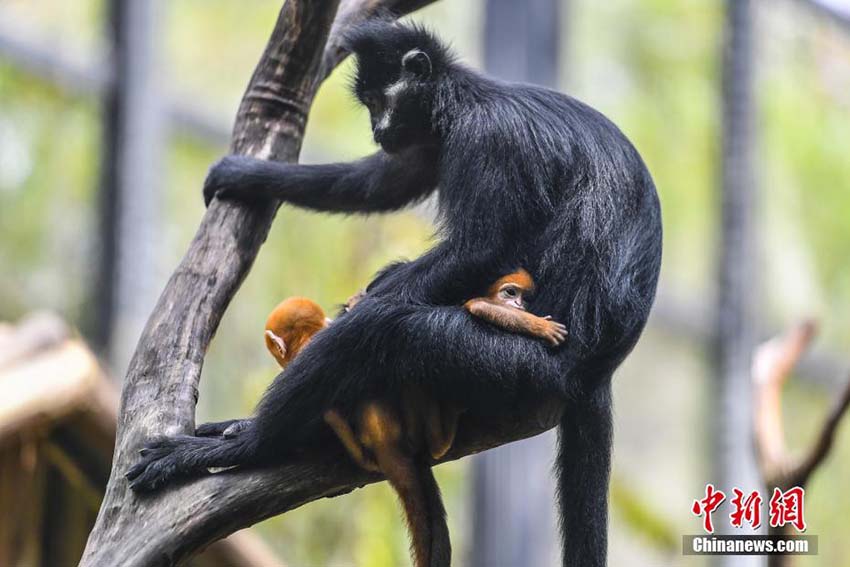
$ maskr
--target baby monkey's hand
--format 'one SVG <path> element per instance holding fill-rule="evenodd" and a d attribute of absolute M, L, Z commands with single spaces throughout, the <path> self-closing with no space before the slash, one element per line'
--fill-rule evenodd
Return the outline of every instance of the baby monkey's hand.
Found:
<path fill-rule="evenodd" d="M 552 346 L 558 346 L 565 342 L 568 335 L 566 326 L 561 323 L 554 321 L 551 316 L 546 316 L 541 318 L 540 319 L 540 323 L 539 336 L 548 342 Z"/>

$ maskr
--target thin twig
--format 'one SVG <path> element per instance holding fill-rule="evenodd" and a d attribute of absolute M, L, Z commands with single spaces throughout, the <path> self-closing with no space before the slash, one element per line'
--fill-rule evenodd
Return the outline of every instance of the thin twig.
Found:
<path fill-rule="evenodd" d="M 807 321 L 798 325 L 785 335 L 767 341 L 757 349 L 753 358 L 752 375 L 755 389 L 754 394 L 755 409 L 754 416 L 755 443 L 761 470 L 768 477 L 780 476 L 787 468 L 788 460 L 782 418 L 781 396 L 783 386 L 815 335 L 816 327 L 813 322 Z"/>
<path fill-rule="evenodd" d="M 804 486 L 813 472 L 823 461 L 830 452 L 838 425 L 850 405 L 850 380 L 845 384 L 839 399 L 825 420 L 814 441 L 803 458 L 795 460 L 788 454 L 782 422 L 782 388 L 815 336 L 817 326 L 810 320 L 798 325 L 785 335 L 768 341 L 758 348 L 753 358 L 752 375 L 755 388 L 755 443 L 762 475 L 767 485 L 781 487 Z"/>
<path fill-rule="evenodd" d="M 789 474 L 789 485 L 805 485 L 812 473 L 824 460 L 829 453 L 832 447 L 837 427 L 850 405 L 850 377 L 849 377 L 837 402 L 833 407 L 823 424 L 814 444 L 808 453 Z"/>

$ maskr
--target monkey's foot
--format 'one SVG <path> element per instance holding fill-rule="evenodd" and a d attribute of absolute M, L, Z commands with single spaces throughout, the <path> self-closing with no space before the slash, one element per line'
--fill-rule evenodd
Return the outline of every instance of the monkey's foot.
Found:
<path fill-rule="evenodd" d="M 162 438 L 149 442 L 140 452 L 141 458 L 139 462 L 128 470 L 125 476 L 130 482 L 130 488 L 137 492 L 148 492 L 156 490 L 178 477 L 200 476 L 209 473 L 210 467 L 229 467 L 243 462 L 251 453 L 251 445 L 242 439 L 229 439 L 187 436 L 179 436 L 168 438 Z"/>
<path fill-rule="evenodd" d="M 180 449 L 187 439 L 195 439 L 187 436 L 182 436 L 173 438 L 163 438 L 152 441 L 139 451 L 141 458 L 138 463 L 133 466 L 126 472 L 125 476 L 130 482 L 130 488 L 136 492 L 151 492 L 160 488 L 175 478 L 182 475 L 183 471 L 180 458 Z"/>
<path fill-rule="evenodd" d="M 205 423 L 197 427 L 195 433 L 195 437 L 220 437 L 229 438 L 234 437 L 240 432 L 250 425 L 251 419 L 232 419 L 227 421 Z"/>
<path fill-rule="evenodd" d="M 251 427 L 253 423 L 253 419 L 243 419 L 241 420 L 236 420 L 223 431 L 222 436 L 226 439 L 232 439 L 238 436 L 245 430 Z"/>

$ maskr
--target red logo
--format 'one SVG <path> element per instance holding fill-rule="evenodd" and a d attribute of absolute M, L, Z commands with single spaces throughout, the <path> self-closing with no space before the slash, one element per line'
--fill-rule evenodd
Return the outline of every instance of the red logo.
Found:
<path fill-rule="evenodd" d="M 741 528 L 746 520 L 753 529 L 757 529 L 761 524 L 761 510 L 762 498 L 758 491 L 754 490 L 745 497 L 743 492 L 737 488 L 733 488 L 734 496 L 730 503 L 734 506 L 734 510 L 730 515 L 730 520 L 733 527 Z"/>
<path fill-rule="evenodd" d="M 692 513 L 697 516 L 703 516 L 703 529 L 708 533 L 713 533 L 714 531 L 711 515 L 720 505 L 726 498 L 725 494 L 721 491 L 715 491 L 713 484 L 706 484 L 706 494 L 703 499 L 694 501 L 692 507 Z"/>
<path fill-rule="evenodd" d="M 796 486 L 784 492 L 779 488 L 775 488 L 769 502 L 769 526 L 774 527 L 782 527 L 789 524 L 795 527 L 798 532 L 804 532 L 807 526 L 804 517 L 804 502 L 805 492 L 802 487 Z M 746 522 L 754 530 L 761 526 L 761 511 L 763 499 L 757 489 L 746 494 L 736 486 L 733 490 L 734 497 L 729 501 L 732 508 L 729 518 L 731 527 L 742 528 Z M 714 530 L 712 515 L 726 499 L 726 495 L 723 491 L 715 489 L 714 485 L 707 483 L 704 498 L 693 501 L 691 512 L 695 515 L 703 518 L 703 528 L 706 533 L 713 534 Z"/>
<path fill-rule="evenodd" d="M 782 527 L 787 524 L 791 524 L 796 528 L 798 532 L 804 532 L 806 529 L 806 523 L 804 517 L 804 500 L 805 492 L 803 488 L 799 487 L 793 487 L 783 493 L 779 488 L 774 488 L 773 494 L 769 502 L 770 516 L 769 522 L 771 527 Z"/>

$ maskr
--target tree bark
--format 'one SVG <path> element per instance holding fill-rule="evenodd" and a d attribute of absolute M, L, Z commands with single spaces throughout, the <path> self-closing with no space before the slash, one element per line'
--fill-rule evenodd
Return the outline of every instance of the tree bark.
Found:
<path fill-rule="evenodd" d="M 345 493 L 382 477 L 356 469 L 337 447 L 302 455 L 285 466 L 260 470 L 235 470 L 202 478 L 141 498 L 130 492 L 123 473 L 136 461 L 141 443 L 155 436 L 193 433 L 198 387 L 204 356 L 224 312 L 250 268 L 275 216 L 277 206 L 253 207 L 230 201 L 214 201 L 207 211 L 185 257 L 168 282 L 142 334 L 124 381 L 113 465 L 104 500 L 81 562 L 83 566 L 118 565 L 155 566 L 179 564 L 212 542 L 249 525 L 322 497 Z M 288 0 L 283 6 L 270 39 L 246 91 L 233 130 L 231 151 L 262 158 L 290 161 L 297 159 L 310 105 L 320 83 L 345 56 L 340 36 L 348 27 L 384 8 L 402 15 L 434 0 Z M 532 407 L 522 406 L 507 414 L 486 420 L 462 420 L 456 444 L 446 459 L 456 458 L 544 431 L 556 425 L 562 407 L 553 402 Z"/>

